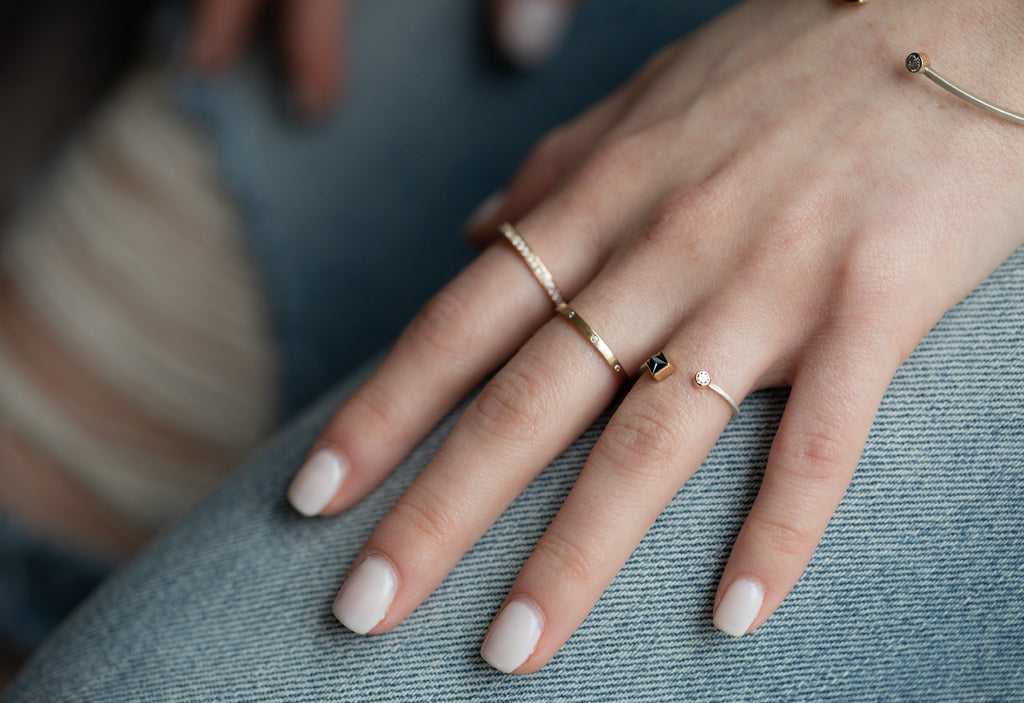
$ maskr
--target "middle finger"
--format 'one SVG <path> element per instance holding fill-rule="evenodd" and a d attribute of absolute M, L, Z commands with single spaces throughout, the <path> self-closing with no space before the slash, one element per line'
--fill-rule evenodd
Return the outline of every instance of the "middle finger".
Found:
<path fill-rule="evenodd" d="M 473 545 L 532 479 L 577 437 L 611 401 L 619 387 L 616 375 L 595 348 L 560 314 L 546 324 L 485 387 L 465 411 L 441 449 L 370 535 L 335 601 L 334 614 L 345 625 L 358 633 L 386 631 L 400 622 L 436 588 L 468 548 Z M 603 298 L 596 291 L 607 289 L 612 273 L 604 273 L 584 290 L 575 309 L 603 338 L 627 370 L 640 367 L 652 336 L 675 320 L 671 307 L 650 306 L 644 294 L 618 299 L 614 306 L 591 306 L 588 302 Z"/>

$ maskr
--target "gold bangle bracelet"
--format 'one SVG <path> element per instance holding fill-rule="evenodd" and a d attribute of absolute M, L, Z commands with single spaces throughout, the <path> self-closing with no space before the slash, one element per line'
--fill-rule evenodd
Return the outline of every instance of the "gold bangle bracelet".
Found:
<path fill-rule="evenodd" d="M 568 304 L 564 304 L 557 309 L 563 316 L 573 324 L 576 328 L 594 347 L 598 351 L 621 382 L 627 381 L 629 377 L 622 365 L 608 346 L 596 331 Z"/>
<path fill-rule="evenodd" d="M 914 52 L 907 56 L 905 64 L 908 71 L 915 74 L 922 74 L 955 96 L 979 108 L 1015 124 L 1024 125 L 1024 115 L 990 103 L 966 91 L 953 83 L 931 68 L 930 59 L 928 55 L 922 52 Z"/>

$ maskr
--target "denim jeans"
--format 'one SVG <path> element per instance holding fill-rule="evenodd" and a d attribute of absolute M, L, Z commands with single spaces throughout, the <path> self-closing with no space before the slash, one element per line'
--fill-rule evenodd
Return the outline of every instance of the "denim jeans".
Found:
<path fill-rule="evenodd" d="M 105 584 L 33 657 L 2 703 L 49 701 L 670 701 L 1019 701 L 1024 688 L 1024 249 L 940 321 L 900 370 L 885 397 L 854 480 L 802 579 L 765 627 L 741 639 L 729 639 L 710 624 L 713 595 L 733 541 L 754 497 L 787 394 L 776 390 L 752 394 L 702 466 L 666 509 L 582 626 L 546 668 L 519 678 L 493 672 L 477 655 L 482 637 L 519 569 L 566 495 L 611 410 L 539 476 L 463 559 L 435 593 L 395 630 L 380 636 L 356 636 L 334 621 L 329 608 L 346 569 L 373 527 L 441 445 L 459 410 L 440 424 L 377 491 L 342 516 L 315 520 L 300 518 L 283 501 L 287 483 L 327 416 L 369 370 L 367 366 L 299 416 L 216 493 Z M 599 61 L 618 53 L 624 34 L 659 13 L 697 14 L 682 3 L 588 3 L 567 48 L 550 71 L 530 78 L 464 71 L 442 87 L 439 53 L 450 71 L 476 57 L 472 41 L 423 44 L 432 33 L 453 31 L 439 19 L 399 23 L 406 46 L 425 66 L 410 78 L 407 65 L 372 43 L 394 2 L 361 3 L 354 33 L 357 73 L 349 105 L 331 123 L 308 135 L 285 135 L 252 67 L 186 91 L 215 130 L 228 175 L 242 200 L 275 302 L 297 405 L 394 330 L 374 328 L 374 317 L 403 317 L 449 272 L 450 233 L 474 201 L 503 179 L 522 150 L 543 127 L 578 110 L 580 95 L 610 89 L 582 70 L 584 53 Z M 457 19 L 471 3 L 453 0 L 429 5 L 467 36 L 476 28 Z M 389 90 L 375 83 L 371 61 L 391 68 Z M 430 236 L 399 261 L 389 255 L 426 231 Z M 664 21 L 649 30 L 667 40 L 685 25 Z M 333 298 L 342 283 L 380 294 Z M 426 122 L 410 133 L 398 129 L 415 113 Z M 614 83 L 630 71 L 624 58 L 621 76 L 609 68 L 602 79 Z M 337 227 L 336 239 L 310 233 L 325 231 L 324 219 Z M 290 231 L 304 246 L 287 247 Z M 630 56 L 639 61 L 655 41 Z"/>
<path fill-rule="evenodd" d="M 270 443 L 221 490 L 105 585 L 40 650 L 3 701 L 474 701 L 1020 701 L 1024 691 L 1024 259 L 1023 249 L 938 323 L 897 374 L 881 405 L 858 471 L 804 576 L 767 625 L 740 640 L 726 637 L 711 625 L 711 608 L 718 577 L 754 495 L 787 394 L 777 391 L 753 393 L 699 470 L 666 509 L 581 628 L 543 670 L 525 677 L 507 676 L 490 669 L 477 654 L 483 635 L 522 563 L 565 497 L 607 414 L 530 485 L 426 602 L 393 632 L 376 636 L 356 636 L 334 621 L 329 609 L 344 572 L 375 524 L 428 461 L 452 427 L 457 411 L 444 421 L 370 498 L 335 519 L 301 519 L 283 499 L 290 476 L 331 410 L 359 381 L 347 381 Z"/>

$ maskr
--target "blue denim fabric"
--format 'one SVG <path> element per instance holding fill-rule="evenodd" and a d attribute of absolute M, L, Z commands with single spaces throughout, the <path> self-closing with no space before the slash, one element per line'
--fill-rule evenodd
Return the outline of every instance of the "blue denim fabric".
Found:
<path fill-rule="evenodd" d="M 732 2 L 725 0 L 699 2 L 590 0 L 584 4 L 562 51 L 542 71 L 525 76 L 501 69 L 485 51 L 481 0 L 377 0 L 357 3 L 349 33 L 349 89 L 336 116 L 314 129 L 301 128 L 281 109 L 280 90 L 264 62 L 254 61 L 220 78 L 183 80 L 183 102 L 211 129 L 227 180 L 240 202 L 248 234 L 266 282 L 285 366 L 285 417 L 301 408 L 390 342 L 423 301 L 471 259 L 473 252 L 460 241 L 459 231 L 465 217 L 491 192 L 504 185 L 533 142 L 550 128 L 571 117 L 618 86 L 661 46 L 678 38 Z"/>
<path fill-rule="evenodd" d="M 594 425 L 526 490 L 427 601 L 393 632 L 377 636 L 353 635 L 333 620 L 329 607 L 348 565 L 375 524 L 435 452 L 454 423 L 455 413 L 442 423 L 369 499 L 337 518 L 308 521 L 288 509 L 283 498 L 290 476 L 332 408 L 355 386 L 351 380 L 285 431 L 217 494 L 106 585 L 37 654 L 2 703 L 49 701 L 676 701 L 1019 701 L 1024 699 L 1024 255 L 1022 249 L 937 325 L 899 371 L 880 408 L 858 471 L 804 576 L 770 621 L 754 634 L 736 640 L 719 633 L 710 622 L 715 587 L 735 537 L 755 494 L 787 394 L 763 391 L 748 398 L 700 469 L 669 505 L 584 624 L 546 668 L 521 678 L 490 670 L 477 655 L 483 634 L 523 562 L 564 498 L 608 416 Z"/>

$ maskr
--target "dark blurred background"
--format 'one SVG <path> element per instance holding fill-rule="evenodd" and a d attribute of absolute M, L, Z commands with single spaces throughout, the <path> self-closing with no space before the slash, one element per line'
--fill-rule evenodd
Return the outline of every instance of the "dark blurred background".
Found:
<path fill-rule="evenodd" d="M 6 217 L 19 193 L 30 184 L 32 175 L 113 84 L 146 44 L 148 23 L 156 0 L 84 0 L 72 2 L 65 0 L 0 0 L 0 220 Z"/>

